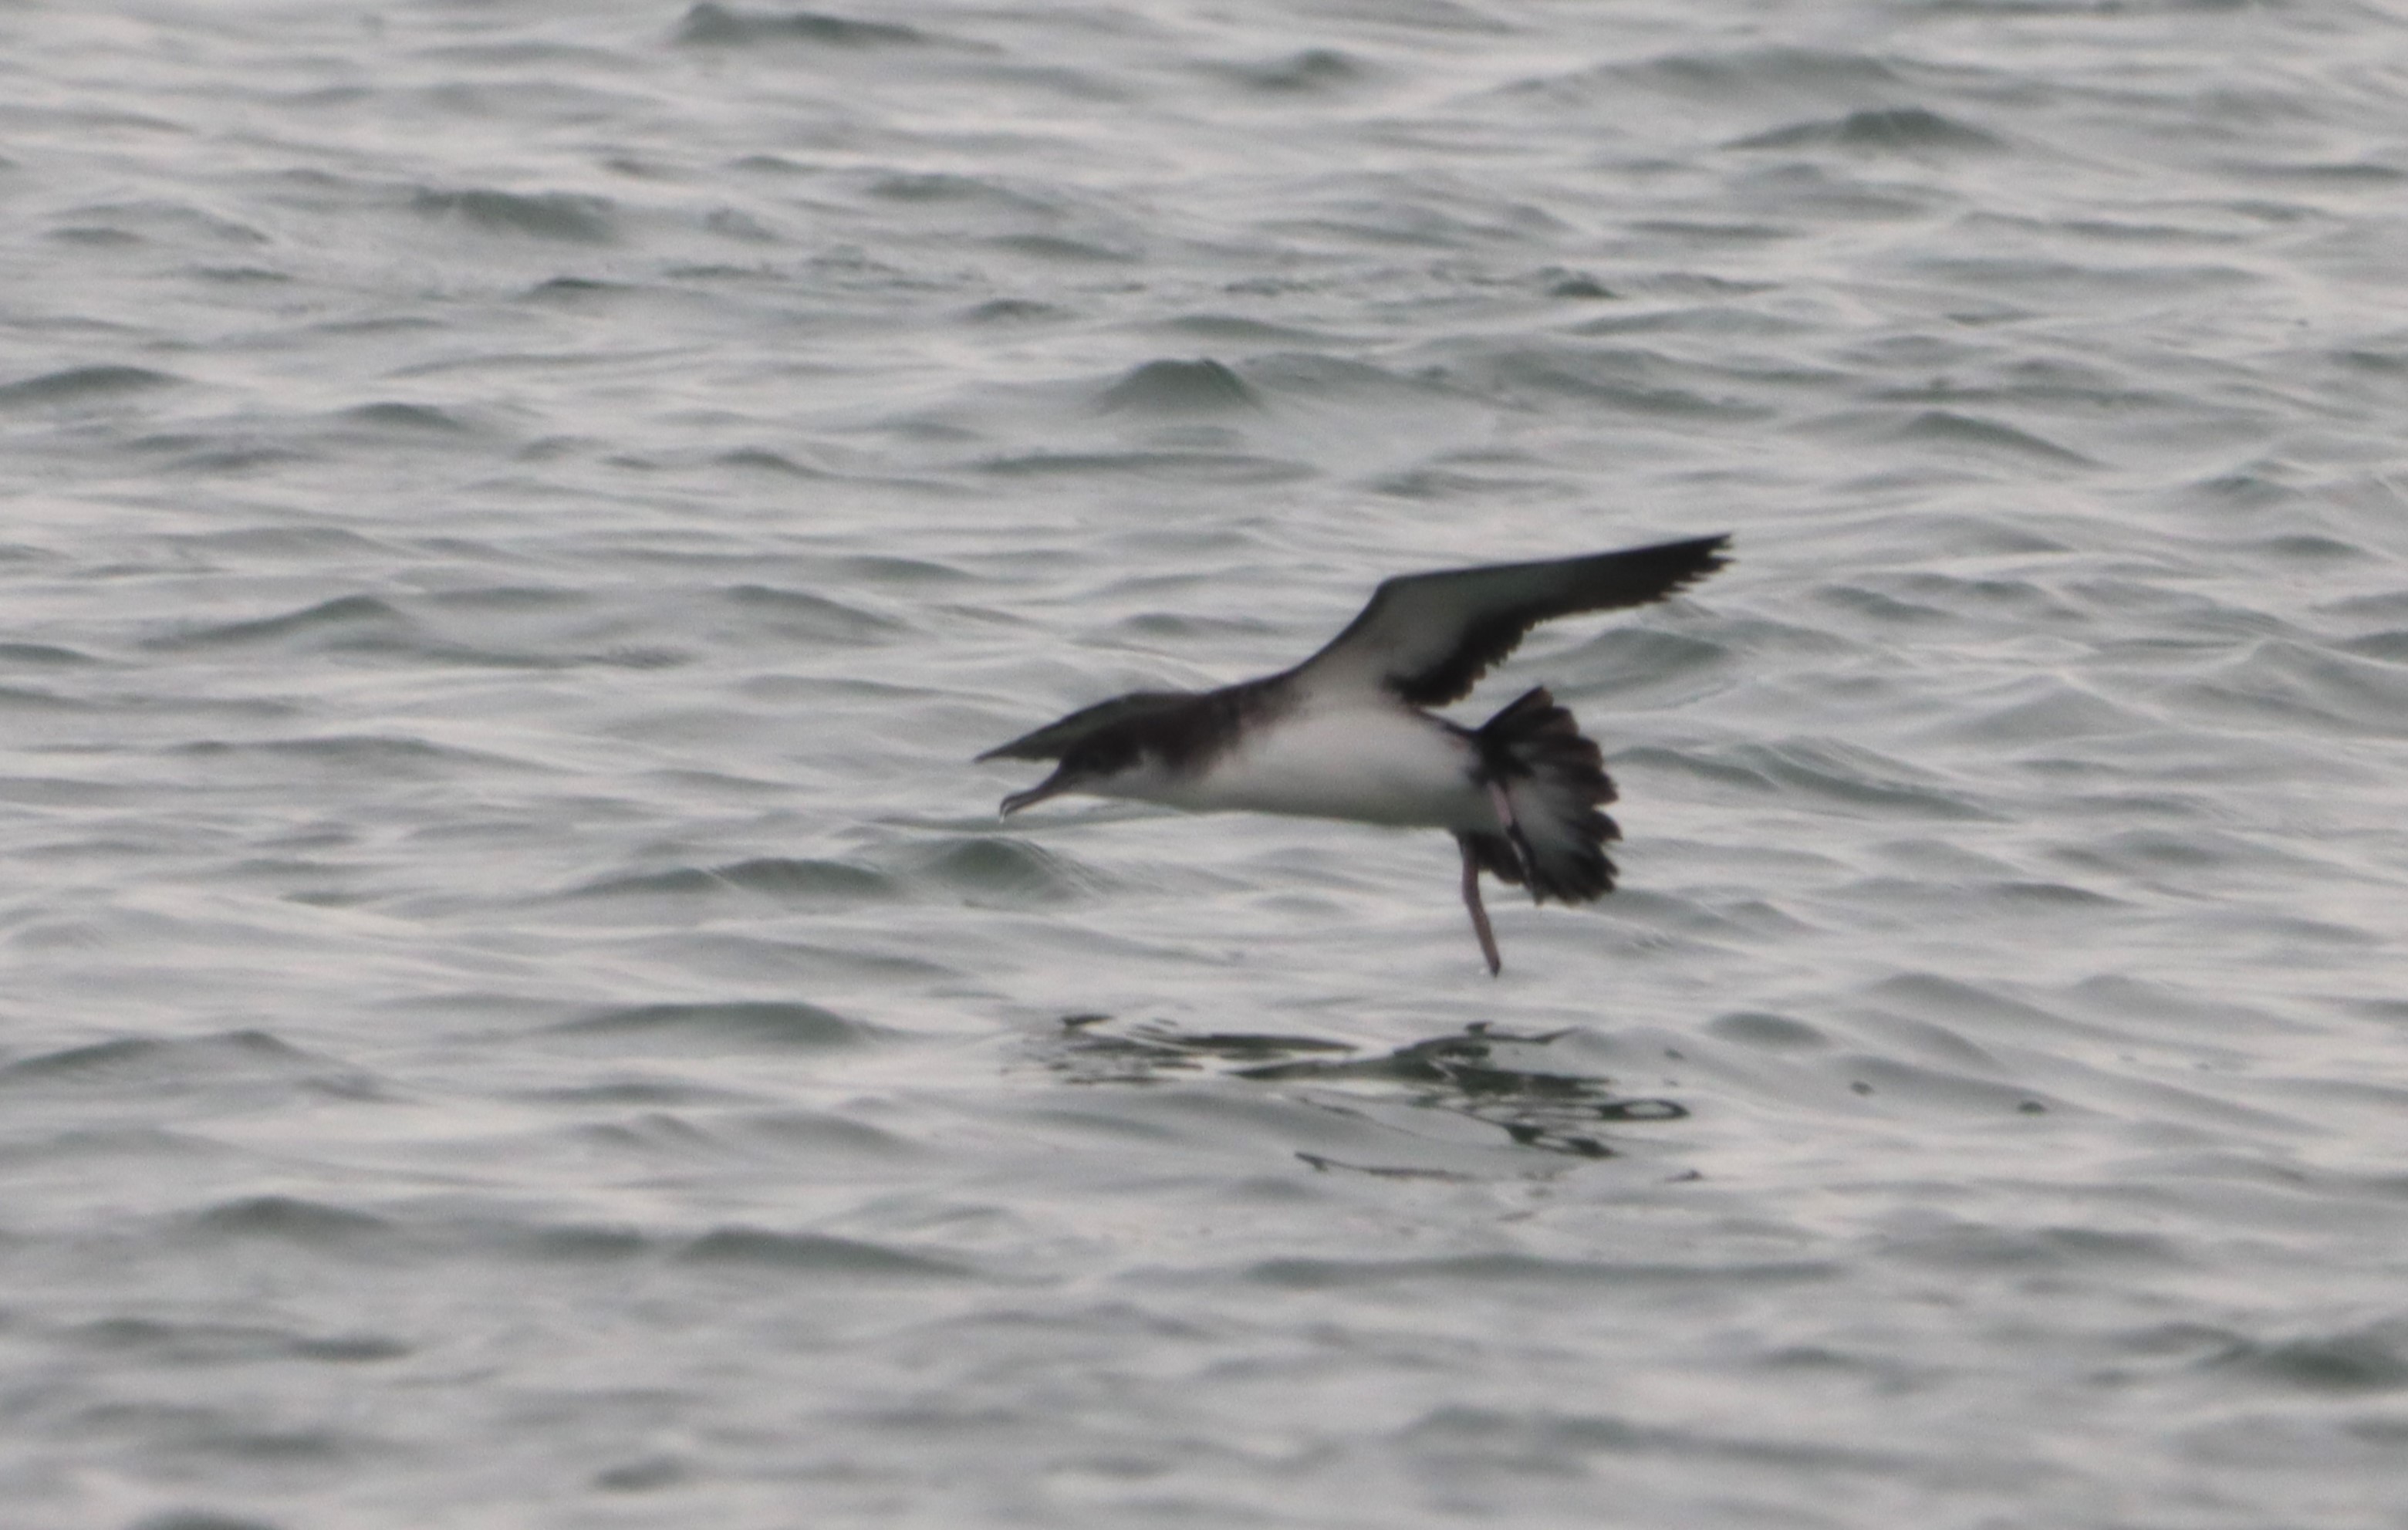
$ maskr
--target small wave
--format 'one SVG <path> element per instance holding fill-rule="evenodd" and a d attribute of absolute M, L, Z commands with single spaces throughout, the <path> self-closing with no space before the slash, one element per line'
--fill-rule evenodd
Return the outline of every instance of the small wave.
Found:
<path fill-rule="evenodd" d="M 1760 1011 L 1736 1011 L 1714 1017 L 1705 1027 L 1713 1035 L 1765 1051 L 1790 1051 L 1826 1049 L 1832 1044 L 1831 1037 L 1819 1028 L 1808 1022 L 1786 1016 Z"/>
<path fill-rule="evenodd" d="M 1927 0 L 1924 13 L 1935 16 L 1967 15 L 1984 17 L 2074 17 L 2088 21 L 2106 16 L 2131 18 L 2241 11 L 2252 8 L 2258 0 Z"/>
<path fill-rule="evenodd" d="M 2408 171 L 2372 160 L 2286 162 L 2250 160 L 2229 161 L 2224 167 L 2234 173 L 2274 181 L 2386 190 L 2408 179 Z"/>
<path fill-rule="evenodd" d="M 833 566 L 848 575 L 880 582 L 915 586 L 945 582 L 966 582 L 972 577 L 954 565 L 926 559 L 882 553 L 856 553 L 834 559 Z"/>
<path fill-rule="evenodd" d="M 1808 626 L 1732 613 L 1719 614 L 1715 627 L 1718 641 L 1740 653 L 1779 657 L 1784 663 L 1805 657 L 1842 657 L 1856 653 L 1856 646 L 1826 624 Z"/>
<path fill-rule="evenodd" d="M 1057 200 L 1025 192 L 998 178 L 947 172 L 904 172 L 881 175 L 867 183 L 867 190 L 870 195 L 884 201 L 942 205 L 955 204 L 983 206 L 998 211 L 1021 215 L 1057 216 L 1065 209 Z"/>
<path fill-rule="evenodd" d="M 553 299 L 579 299 L 603 294 L 624 294 L 639 290 L 625 282 L 605 280 L 589 278 L 563 275 L 549 278 L 527 290 L 527 297 L 539 301 Z"/>
<path fill-rule="evenodd" d="M 2275 858 L 2258 846 L 2229 835 L 2211 830 L 2195 830 L 2179 833 L 2152 829 L 2137 829 L 2087 839 L 2079 845 L 2058 851 L 2059 856 L 2076 865 L 2153 881 L 2172 880 L 2188 882 L 2200 879 L 2200 873 L 2244 865 L 2264 865 Z"/>
<path fill-rule="evenodd" d="M 653 1111 L 578 1125 L 567 1133 L 585 1152 L 597 1150 L 633 1157 L 648 1163 L 674 1161 L 681 1163 L 708 1162 L 726 1158 L 730 1151 L 716 1134 L 695 1123 L 691 1119 L 666 1111 Z"/>
<path fill-rule="evenodd" d="M 30 688 L 0 685 L 0 710 L 26 713 L 88 712 L 94 709 L 94 704 L 82 699 Z"/>
<path fill-rule="evenodd" d="M 1138 250 L 1127 246 L 1110 244 L 1096 239 L 1044 233 L 1024 233 L 996 236 L 982 242 L 1000 251 L 1027 256 L 1048 264 L 1098 265 L 1133 263 L 1140 258 Z"/>
<path fill-rule="evenodd" d="M 1159 321 L 1155 328 L 1211 341 L 1250 345 L 1316 345 L 1329 343 L 1330 336 L 1309 329 L 1252 316 L 1211 310 L 1205 310 L 1177 315 Z"/>
<path fill-rule="evenodd" d="M 2286 639 L 2264 639 L 2208 677 L 2186 686 L 2186 693 L 2222 710 L 2291 724 L 2305 722 L 2344 734 L 2392 737 L 2408 736 L 2408 671 L 2394 664 L 2357 657 Z"/>
<path fill-rule="evenodd" d="M 553 1035 L 666 1041 L 684 1046 L 716 1048 L 733 1045 L 813 1051 L 846 1049 L 863 1045 L 889 1033 L 807 1002 L 788 1000 L 669 1003 L 618 1008 L 551 1026 Z"/>
<path fill-rule="evenodd" d="M 296 279 L 290 272 L 256 265 L 234 265 L 230 266 L 200 266 L 193 268 L 192 275 L 199 279 L 233 285 L 280 285 L 289 283 Z"/>
<path fill-rule="evenodd" d="M 987 300 L 968 309 L 966 318 L 977 323 L 1029 323 L 1065 320 L 1076 317 L 1073 310 L 1050 303 L 1027 299 L 1010 298 Z"/>
<path fill-rule="evenodd" d="M 1361 82 L 1371 76 L 1372 68 L 1358 56 L 1340 50 L 1323 47 L 1307 49 L 1265 62 L 1216 65 L 1215 72 L 1252 91 L 1271 94 L 1326 94 Z"/>
<path fill-rule="evenodd" d="M 1334 17 L 1369 17 L 1383 26 L 1413 27 L 1440 32 L 1502 35 L 1514 31 L 1513 25 L 1480 8 L 1459 4 L 1455 0 L 1323 0 L 1320 12 Z"/>
<path fill-rule="evenodd" d="M 233 1200 L 199 1213 L 192 1222 L 196 1229 L 216 1237 L 245 1239 L 271 1239 L 321 1248 L 351 1248 L 380 1239 L 394 1231 L 393 1224 L 380 1217 L 300 1197 L 272 1194 Z"/>
<path fill-rule="evenodd" d="M 99 662 L 93 656 L 75 650 L 47 644 L 24 642 L 0 642 L 0 664 L 14 664 L 48 667 L 88 665 Z"/>
<path fill-rule="evenodd" d="M 221 1365 L 264 1359 L 293 1358 L 336 1364 L 367 1363 L 407 1357 L 413 1347 L 394 1339 L 365 1334 L 313 1336 L 268 1326 L 119 1317 L 93 1321 L 69 1331 L 65 1337 L 81 1346 L 110 1352 L 135 1352 L 159 1363 L 177 1366 Z"/>
<path fill-rule="evenodd" d="M 1965 716 L 1934 731 L 1935 735 L 1958 743 L 1990 743 L 2018 750 L 2076 739 L 2143 732 L 2162 725 L 2154 717 L 2104 699 L 2057 675 L 2039 675 L 2014 680 L 1999 690 L 1994 699 L 1975 693 Z"/>
<path fill-rule="evenodd" d="M 503 1230 L 496 1243 L 517 1256 L 537 1261 L 579 1265 L 615 1265 L 654 1252 L 654 1243 L 642 1233 L 623 1226 L 588 1223 L 528 1226 L 514 1224 Z"/>
<path fill-rule="evenodd" d="M 2298 1390 L 2332 1394 L 2355 1394 L 2408 1390 L 2408 1325 L 2393 1323 L 2333 1334 L 2272 1340 L 2241 1339 L 2200 1364 L 2206 1368 L 2239 1371 Z"/>
<path fill-rule="evenodd" d="M 559 653 L 528 647 L 487 647 L 446 637 L 435 627 L 379 596 L 347 595 L 273 616 L 201 627 L 150 639 L 145 647 L 167 652 L 261 647 L 290 651 L 382 655 L 411 663 L 435 663 L 486 667 L 549 669 L 585 665 L 634 668 L 667 668 L 688 662 L 691 655 L 678 650 L 636 646 Z M 423 598 L 440 612 L 517 613 L 581 605 L 582 597 L 555 592 L 498 590 L 452 592 Z"/>
<path fill-rule="evenodd" d="M 1899 1107 L 1932 1110 L 1954 1116 L 2000 1116 L 2046 1114 L 2045 1097 L 2030 1089 L 1955 1068 L 1910 1062 L 1888 1055 L 1852 1053 L 1833 1055 L 1824 1066 L 1828 1078 L 1845 1080 L 1850 1093 L 1885 1109 Z M 1922 1034 L 1945 1037 L 1979 1063 L 1988 1064 L 1987 1056 L 1942 1028 L 1925 1026 Z"/>
<path fill-rule="evenodd" d="M 172 477 L 206 474 L 232 476 L 259 472 L 322 460 L 317 452 L 298 447 L 251 438 L 239 434 L 224 436 L 179 432 L 148 436 L 128 443 L 128 450 L 171 456 L 175 460 L 162 465 L 162 471 Z"/>
<path fill-rule="evenodd" d="M 2065 1016 L 1999 991 L 1930 973 L 1904 973 L 1882 980 L 1871 988 L 1869 995 L 1885 1004 L 1897 1006 L 1911 1013 L 1941 1013 L 1958 1020 L 1978 1020 L 2000 1030 L 2029 1037 L 2068 1025 Z"/>
<path fill-rule="evenodd" d="M 1162 612 L 1145 612 L 1115 621 L 1107 630 L 1114 638 L 1136 637 L 1161 644 L 1191 642 L 1199 648 L 1212 639 L 1238 636 L 1282 636 L 1285 630 L 1275 624 L 1258 620 L 1236 618 L 1211 618 Z"/>
<path fill-rule="evenodd" d="M 1294 482 L 1317 476 L 1319 469 L 1306 463 L 1243 453 L 1169 450 L 1136 451 L 1052 451 L 990 458 L 977 465 L 985 473 L 1013 476 L 1121 476 L 1170 480 L 1180 483 L 1261 486 Z"/>
<path fill-rule="evenodd" d="M 103 401 L 180 384 L 184 379 L 172 375 L 138 366 L 120 365 L 95 365 L 66 368 L 0 386 L 0 408 L 47 404 Z"/>
<path fill-rule="evenodd" d="M 129 248 L 148 243 L 143 236 L 126 229 L 102 225 L 81 223 L 60 226 L 49 231 L 45 236 L 60 243 L 95 249 Z"/>
<path fill-rule="evenodd" d="M 2408 587 L 2338 598 L 2322 608 L 2347 617 L 2385 622 L 2408 622 Z"/>
<path fill-rule="evenodd" d="M 1811 1261 L 1771 1261 L 1719 1265 L 1548 1258 L 1514 1251 L 1398 1260 L 1288 1258 L 1262 1261 L 1242 1271 L 1247 1280 L 1288 1290 L 1326 1290 L 1401 1283 L 1544 1284 L 1610 1287 L 1739 1284 L 1751 1286 L 1814 1283 L 1830 1280 L 1840 1272 L 1834 1265 Z"/>
<path fill-rule="evenodd" d="M 1942 624 L 1956 621 L 1956 614 L 1939 607 L 1903 600 L 1876 590 L 1843 583 L 1828 585 L 1814 593 L 1816 600 L 1886 625 L 1910 624 Z"/>
<path fill-rule="evenodd" d="M 975 1272 L 957 1262 L 861 1240 L 815 1233 L 785 1233 L 741 1226 L 719 1229 L 694 1239 L 677 1256 L 683 1263 L 887 1279 L 910 1277 L 953 1280 Z"/>
<path fill-rule="evenodd" d="M 1686 375 L 1698 369 L 1677 365 L 1665 356 L 1633 349 L 1592 350 L 1552 347 L 1511 350 L 1491 359 L 1485 366 L 1498 388 L 1530 390 L 1606 405 L 1633 413 L 1735 421 L 1769 419 L 1774 411 L 1754 401 L 1727 394 L 1715 396 L 1690 385 Z"/>
<path fill-rule="evenodd" d="M 261 1030 L 237 1030 L 191 1038 L 123 1037 L 29 1056 L 0 1066 L 0 1083 L 26 1082 L 136 1083 L 182 1082 L 261 1076 L 298 1077 L 323 1070 L 327 1063 Z"/>
<path fill-rule="evenodd" d="M 1564 333 L 1609 340 L 1616 335 L 1746 335 L 1750 337 L 1790 337 L 1804 327 L 1791 318 L 1738 304 L 1684 304 L 1677 308 L 1652 308 L 1635 313 L 1614 313 L 1577 323 Z M 1819 393 L 1828 393 L 1847 379 L 1847 374 L 1817 366 L 1787 366 L 1776 375 Z"/>
<path fill-rule="evenodd" d="M 723 1114 L 718 1122 L 723 1133 L 761 1150 L 828 1165 L 843 1158 L 887 1163 L 921 1160 L 927 1153 L 920 1142 L 832 1112 L 772 1110 L 731 1118 Z"/>
<path fill-rule="evenodd" d="M 250 559 L 265 557 L 297 560 L 348 559 L 362 555 L 381 559 L 395 551 L 390 542 L 341 528 L 322 525 L 268 523 L 202 533 L 174 539 L 177 546 L 208 555 L 226 554 Z"/>
<path fill-rule="evenodd" d="M 711 867 L 687 867 L 607 879 L 578 889 L 579 896 L 693 896 L 740 891 L 786 899 L 853 902 L 896 897 L 898 890 L 894 879 L 882 872 L 842 862 L 773 857 L 750 859 Z"/>
<path fill-rule="evenodd" d="M 2143 292 L 2170 298 L 2177 293 L 2209 293 L 2215 291 L 2259 287 L 2264 278 L 2243 265 L 2223 264 L 2169 263 L 2114 265 L 2010 255 L 1936 255 L 1915 259 L 1914 266 L 1934 277 L 2002 300 L 2003 294 L 2026 291 L 2045 294 L 2053 308 L 2069 308 L 2084 295 L 2116 296 Z"/>
<path fill-rule="evenodd" d="M 1634 63 L 1616 63 L 1526 81 L 1510 88 L 1511 93 L 1580 101 L 1620 98 L 1636 88 L 1757 108 L 1768 99 L 1800 98 L 1857 107 L 1867 98 L 1899 94 L 1907 81 L 1890 65 L 1869 54 L 1781 46 L 1711 51 L 1678 51 Z"/>
<path fill-rule="evenodd" d="M 2027 579 L 2008 578 L 1970 578 L 1940 573 L 1908 573 L 1898 577 L 1899 586 L 1954 609 L 1980 608 L 1995 611 L 2021 625 L 2062 624 L 2081 620 L 2079 611 L 2042 586 Z"/>
<path fill-rule="evenodd" d="M 1797 740 L 1778 745 L 1743 745 L 1723 750 L 1689 751 L 1645 746 L 1624 752 L 1623 758 L 1693 774 L 1711 780 L 1769 794 L 1799 790 L 1841 806 L 1883 814 L 1956 820 L 1991 820 L 1998 815 L 1968 797 L 1914 779 L 1906 766 L 1858 747 L 1828 740 Z"/>
<path fill-rule="evenodd" d="M 924 849 L 912 858 L 910 872 L 913 880 L 930 882 L 955 894 L 980 900 L 999 898 L 1014 905 L 1060 903 L 1091 891 L 1096 879 L 1068 860 L 1019 837 L 979 836 L 947 840 Z"/>
<path fill-rule="evenodd" d="M 1478 401 L 1462 390 L 1432 377 L 1409 375 L 1345 356 L 1319 350 L 1284 350 L 1251 363 L 1248 371 L 1258 392 L 1270 396 L 1285 396 L 1298 403 L 1336 400 L 1389 408 L 1439 404 L 1455 408 L 1478 407 Z"/>
<path fill-rule="evenodd" d="M 1160 360 L 1145 363 L 1124 375 L 1097 395 L 1096 408 L 1105 412 L 1130 411 L 1168 415 L 1217 414 L 1235 409 L 1258 409 L 1262 401 L 1238 374 L 1217 360 L 1203 358 L 1193 361 Z"/>
<path fill-rule="evenodd" d="M 889 637 L 903 630 L 903 624 L 893 618 L 813 593 L 756 584 L 744 584 L 728 588 L 724 597 L 739 609 L 763 616 L 779 634 L 820 644 L 838 642 L 868 643 Z"/>
<path fill-rule="evenodd" d="M 1892 433 L 1894 439 L 1951 450 L 1969 450 L 2071 466 L 2093 467 L 2100 465 L 2089 457 L 2003 422 L 1945 410 L 1924 410 Z"/>
<path fill-rule="evenodd" d="M 1951 1269 L 2044 1270 L 2109 1269 L 2137 1265 L 2177 1267 L 2187 1263 L 2172 1240 L 2157 1236 L 2080 1226 L 2005 1227 L 1967 1223 L 1908 1235 L 1891 1246 L 1890 1252 L 1903 1260 Z"/>
<path fill-rule="evenodd" d="M 453 412 L 435 406 L 387 400 L 344 408 L 337 417 L 347 422 L 373 427 L 380 431 L 398 434 L 457 436 L 474 433 L 476 427 Z"/>
<path fill-rule="evenodd" d="M 213 1509 L 171 1509 L 146 1515 L 132 1523 L 127 1530 L 285 1530 L 284 1526 L 273 1522 L 221 1512 Z"/>
<path fill-rule="evenodd" d="M 2125 901 L 2067 882 L 1982 882 L 1970 889 L 1975 898 L 2030 908 L 2119 908 Z"/>
<path fill-rule="evenodd" d="M 1727 147 L 1746 150 L 1812 147 L 1833 147 L 1859 150 L 1889 152 L 1996 150 L 2007 147 L 2003 140 L 1988 133 L 1920 107 L 1859 109 L 1839 119 L 1800 123 L 1737 139 Z"/>
<path fill-rule="evenodd" d="M 2362 546 L 2329 536 L 2309 533 L 2290 533 L 2266 537 L 2237 545 L 2233 551 L 2246 554 L 2261 554 L 2266 557 L 2311 562 L 2338 562 L 2361 560 L 2367 557 L 2367 550 Z"/>
<path fill-rule="evenodd" d="M 474 587 L 440 592 L 426 597 L 432 605 L 446 608 L 510 613 L 553 611 L 586 607 L 594 597 L 585 591 L 544 585 L 508 584 Z"/>
<path fill-rule="evenodd" d="M 1752 243 L 1774 243 L 1782 238 L 1795 238 L 1804 232 L 1795 224 L 1770 224 L 1766 222 L 1724 220 L 1703 222 L 1693 217 L 1646 217 L 1629 225 L 1640 234 L 1660 234 L 1684 243 L 1737 243 L 1742 247 Z"/>
<path fill-rule="evenodd" d="M 2358 657 L 2394 663 L 2408 663 L 2408 628 L 2367 635 L 2339 644 L 2340 651 Z"/>
<path fill-rule="evenodd" d="M 174 752 L 190 757 L 249 756 L 309 762 L 332 768 L 378 774 L 424 776 L 467 765 L 526 768 L 525 763 L 490 752 L 443 745 L 422 737 L 365 735 L 330 735 L 315 736 L 237 742 L 202 740 L 175 747 Z"/>
<path fill-rule="evenodd" d="M 737 468 L 774 473 L 784 477 L 810 481 L 824 481 L 833 477 L 829 473 L 802 464 L 784 454 L 764 448 L 749 447 L 720 452 L 712 460 L 719 465 Z"/>
<path fill-rule="evenodd" d="M 1384 475 L 1368 480 L 1367 486 L 1377 493 L 1393 498 L 1441 502 L 1460 500 L 1482 501 L 1512 490 L 1530 488 L 1535 480 L 1519 475 L 1491 475 L 1427 465 Z"/>
<path fill-rule="evenodd" d="M 209 245 L 258 248 L 271 244 L 271 236 L 260 227 L 226 217 L 193 203 L 157 197 L 79 206 L 66 215 L 92 221 L 59 230 L 70 237 L 97 236 L 102 243 L 148 242 L 173 249 Z M 155 130 L 180 133 L 182 129 L 151 119 L 122 119 L 122 126 L 144 125 Z"/>
<path fill-rule="evenodd" d="M 892 22 L 866 21 L 821 12 L 744 10 L 704 0 L 691 7 L 680 22 L 673 39 L 680 45 L 720 47 L 774 42 L 811 44 L 852 49 L 924 45 L 934 40 L 930 35 L 911 26 Z"/>
<path fill-rule="evenodd" d="M 151 642 L 146 646 L 169 651 L 287 643 L 294 639 L 323 640 L 337 644 L 369 632 L 386 637 L 408 633 L 414 627 L 406 616 L 381 599 L 365 594 L 335 598 L 280 615 L 205 627 Z"/>
<path fill-rule="evenodd" d="M 1582 645 L 1557 662 L 1568 676 L 1576 676 L 1581 693 L 1600 691 L 1610 694 L 1615 707 L 1627 708 L 1652 699 L 1665 704 L 1694 698 L 1703 687 L 1700 682 L 1728 668 L 1735 655 L 1726 647 L 1711 640 L 1641 627 L 1615 628 Z"/>
<path fill-rule="evenodd" d="M 1690 86 L 1747 96 L 1770 87 L 1807 88 L 1857 94 L 1898 85 L 1901 77 L 1886 64 L 1869 54 L 1787 46 L 1770 46 L 1718 51 L 1667 54 L 1643 65 L 1645 74 Z"/>
<path fill-rule="evenodd" d="M 617 235 L 612 204 L 603 197 L 567 193 L 522 193 L 480 188 L 456 191 L 420 190 L 410 201 L 411 210 L 430 220 L 464 223 L 486 232 L 571 243 L 600 244 L 615 241 Z"/>
<path fill-rule="evenodd" d="M 1906 1451 L 1784 1437 L 1753 1437 L 1681 1424 L 1542 1408 L 1506 1408 L 1457 1404 L 1447 1404 L 1425 1413 L 1400 1432 L 1400 1444 L 1412 1457 L 1458 1475 L 1476 1465 L 1516 1477 L 1581 1480 L 1595 1475 L 1588 1459 L 1602 1454 L 1662 1461 L 1697 1461 L 1807 1470 L 1824 1481 L 1840 1471 L 1887 1483 L 1911 1480 L 1916 1461 Z"/>

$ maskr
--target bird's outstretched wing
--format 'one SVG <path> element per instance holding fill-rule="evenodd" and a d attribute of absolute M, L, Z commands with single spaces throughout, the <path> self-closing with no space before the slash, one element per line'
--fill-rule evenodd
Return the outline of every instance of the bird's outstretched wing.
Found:
<path fill-rule="evenodd" d="M 1382 582 L 1362 612 L 1330 643 L 1289 674 L 1292 681 L 1309 688 L 1382 688 L 1415 707 L 1441 706 L 1463 698 L 1487 669 L 1509 654 L 1534 625 L 1558 617 L 1649 604 L 1724 566 L 1729 536 L 1724 535 L 1560 560 L 1489 565 L 1397 577 Z"/>

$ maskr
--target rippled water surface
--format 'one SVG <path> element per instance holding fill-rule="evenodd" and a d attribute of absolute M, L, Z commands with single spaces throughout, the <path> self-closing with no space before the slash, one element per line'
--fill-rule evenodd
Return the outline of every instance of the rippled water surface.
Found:
<path fill-rule="evenodd" d="M 2376 5 L 1976 1 L 1610 6 L 1543 0 L 904 0 L 824 10 L 747 4 L 50 5 L 0 9 L 0 1501 L 26 1530 L 910 1525 L 2394 1526 L 2408 1523 L 2408 25 Z M 1603 743 L 1623 789 L 1625 890 L 1589 909 L 1495 903 L 1507 970 L 1485 976 L 1441 835 L 1063 801 L 1004 823 L 993 804 L 1033 774 L 968 757 L 1067 708 L 1137 686 L 1216 684 L 1293 663 L 1390 573 L 1724 531 L 1736 566 L 1666 606 L 1545 629 L 1460 715 L 1547 681 Z"/>

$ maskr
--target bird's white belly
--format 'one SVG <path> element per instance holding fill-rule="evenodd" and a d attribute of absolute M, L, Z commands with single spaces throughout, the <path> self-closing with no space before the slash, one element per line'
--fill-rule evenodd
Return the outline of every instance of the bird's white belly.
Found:
<path fill-rule="evenodd" d="M 1493 829 L 1497 822 L 1486 794 L 1471 778 L 1474 751 L 1465 739 L 1427 717 L 1388 707 L 1298 712 L 1279 718 L 1217 758 L 1199 776 L 1163 783 L 1153 799 L 1193 810 L 1244 810 L 1339 819 L 1388 825 Z"/>

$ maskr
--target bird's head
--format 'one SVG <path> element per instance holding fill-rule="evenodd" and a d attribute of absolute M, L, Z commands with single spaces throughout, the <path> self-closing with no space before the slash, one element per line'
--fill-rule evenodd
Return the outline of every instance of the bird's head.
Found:
<path fill-rule="evenodd" d="M 1054 772 L 1034 787 L 1005 796 L 999 808 L 1006 816 L 1057 795 L 1078 792 L 1111 795 L 1111 782 L 1148 768 L 1144 741 L 1146 722 L 1194 698 L 1180 693 L 1136 693 L 1092 706 L 976 757 L 981 761 L 1004 758 L 1056 761 Z"/>
<path fill-rule="evenodd" d="M 1065 755 L 1052 774 L 1033 787 L 1005 795 L 1000 804 L 1000 812 L 1006 816 L 1060 794 L 1090 791 L 1108 782 L 1118 772 L 1092 750 L 1082 749 Z"/>

